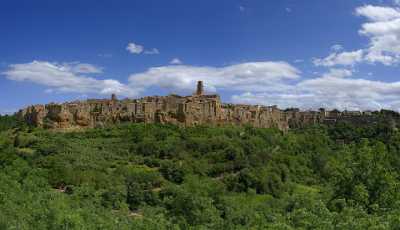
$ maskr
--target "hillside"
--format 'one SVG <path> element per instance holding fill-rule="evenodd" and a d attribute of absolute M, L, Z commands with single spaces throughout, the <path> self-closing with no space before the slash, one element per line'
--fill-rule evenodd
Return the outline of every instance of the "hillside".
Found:
<path fill-rule="evenodd" d="M 266 129 L 246 127 L 210 127 L 202 126 L 183 128 L 171 125 L 124 124 L 106 128 L 72 132 L 59 132 L 29 127 L 18 123 L 14 117 L 0 117 L 0 229 L 396 229 L 400 224 L 399 181 L 400 159 L 400 132 L 390 124 L 386 122 L 358 126 L 346 123 L 339 123 L 334 126 L 313 126 L 284 133 L 276 129 Z"/>

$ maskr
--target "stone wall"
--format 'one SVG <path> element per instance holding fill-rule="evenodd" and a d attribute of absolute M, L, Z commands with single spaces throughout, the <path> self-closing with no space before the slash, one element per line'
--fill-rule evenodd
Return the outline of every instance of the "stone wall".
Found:
<path fill-rule="evenodd" d="M 181 96 L 175 95 L 146 97 L 138 99 L 131 99 L 117 100 L 116 96 L 112 95 L 111 99 L 93 99 L 82 101 L 69 102 L 61 104 L 34 105 L 19 111 L 17 116 L 31 125 L 51 129 L 68 129 L 98 127 L 124 122 L 136 122 L 170 124 L 174 124 L 182 126 L 192 126 L 205 124 L 218 126 L 225 125 L 250 125 L 255 127 L 266 128 L 274 127 L 284 131 L 290 128 L 296 128 L 311 124 L 322 123 L 335 122 L 340 119 L 351 118 L 364 115 L 359 112 L 350 112 L 326 111 L 322 109 L 318 111 L 302 111 L 295 109 L 280 110 L 275 106 L 265 106 L 247 105 L 227 104 L 221 103 L 219 95 L 205 95 L 203 92 L 203 87 L 201 82 L 199 82 L 196 93 L 191 96 Z"/>

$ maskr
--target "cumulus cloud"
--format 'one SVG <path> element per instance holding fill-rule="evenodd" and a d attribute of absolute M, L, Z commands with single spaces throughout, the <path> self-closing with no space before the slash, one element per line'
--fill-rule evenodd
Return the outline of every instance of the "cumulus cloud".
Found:
<path fill-rule="evenodd" d="M 300 71 L 286 62 L 251 62 L 221 67 L 200 67 L 181 65 L 174 65 L 151 68 L 145 72 L 131 75 L 129 79 L 130 84 L 142 88 L 146 88 L 156 86 L 180 93 L 187 93 L 192 92 L 194 86 L 199 79 L 205 82 L 207 90 L 212 91 L 216 91 L 217 89 L 242 91 L 249 90 L 258 92 L 275 87 L 281 84 L 283 80 L 291 80 L 298 79 Z"/>
<path fill-rule="evenodd" d="M 392 65 L 398 63 L 400 60 L 400 8 L 386 7 L 367 5 L 356 9 L 356 14 L 366 18 L 369 22 L 364 23 L 359 31 L 360 34 L 369 38 L 370 39 L 369 46 L 366 51 L 366 60 L 373 63 L 378 62 L 387 65 Z"/>
<path fill-rule="evenodd" d="M 75 62 L 70 62 L 72 63 L 64 63 L 60 66 L 62 70 L 68 71 L 74 73 L 84 73 L 89 74 L 102 73 L 103 71 L 103 69 L 102 68 L 91 64 Z"/>
<path fill-rule="evenodd" d="M 30 63 L 18 64 L 10 65 L 7 71 L 6 71 L 1 74 L 5 75 L 9 80 L 30 82 L 42 85 L 58 91 L 67 92 L 84 93 L 107 94 L 115 93 L 127 96 L 135 96 L 136 92 L 134 89 L 130 88 L 116 80 L 110 79 L 100 80 L 81 74 L 86 73 L 91 73 L 98 72 L 98 69 L 92 69 L 93 66 L 88 64 L 74 64 L 70 63 L 66 64 L 62 64 L 40 61 L 34 61 Z"/>
<path fill-rule="evenodd" d="M 334 52 L 325 58 L 319 59 L 314 59 L 313 63 L 317 66 L 328 66 L 328 67 L 340 65 L 347 66 L 356 64 L 361 62 L 374 63 L 381 63 L 385 65 L 390 65 L 397 64 L 400 60 L 400 9 L 396 7 L 388 7 L 368 5 L 364 5 L 355 9 L 355 14 L 366 19 L 367 21 L 361 25 L 361 29 L 359 30 L 359 34 L 368 38 L 369 40 L 368 48 L 347 52 L 340 52 L 343 47 L 339 45 L 335 45 L 330 49 Z"/>
<path fill-rule="evenodd" d="M 342 52 L 338 53 L 336 52 L 332 53 L 328 56 L 326 58 L 320 59 L 314 59 L 313 61 L 314 65 L 319 66 L 324 66 L 329 67 L 338 65 L 349 66 L 353 65 L 362 61 L 363 59 L 363 50 L 356 50 L 358 51 L 346 52 Z M 335 48 L 338 49 L 338 47 Z"/>
<path fill-rule="evenodd" d="M 335 52 L 339 52 L 339 51 L 343 50 L 343 46 L 339 44 L 336 44 L 332 46 L 331 49 L 331 50 Z"/>
<path fill-rule="evenodd" d="M 11 80 L 36 83 L 47 87 L 46 92 L 52 92 L 56 91 L 80 93 L 85 94 L 89 93 L 105 95 L 113 93 L 124 96 L 132 97 L 141 95 L 147 88 L 156 87 L 164 88 L 171 92 L 187 93 L 191 93 L 198 80 L 204 80 L 208 91 L 215 91 L 219 89 L 242 91 L 249 90 L 257 92 L 263 91 L 277 87 L 284 88 L 284 80 L 288 81 L 298 79 L 300 71 L 286 62 L 251 62 L 221 67 L 173 65 L 149 68 L 146 72 L 132 74 L 129 78 L 129 82 L 126 84 L 114 79 L 110 79 L 100 80 L 86 75 L 88 72 L 93 73 L 94 69 L 88 69 L 89 64 L 85 64 L 83 68 L 81 63 L 58 64 L 53 62 L 35 61 L 30 63 L 16 64 L 10 65 L 6 71 L 1 73 Z"/>
<path fill-rule="evenodd" d="M 173 58 L 170 62 L 170 64 L 175 65 L 180 65 L 184 63 L 178 58 Z"/>
<path fill-rule="evenodd" d="M 277 89 L 258 93 L 249 91 L 241 94 L 236 94 L 232 97 L 232 101 L 238 103 L 262 104 L 267 105 L 276 104 L 283 108 L 292 107 L 298 107 L 304 109 L 317 109 L 321 107 L 332 109 L 336 108 L 343 110 L 365 110 L 369 109 L 374 110 L 385 108 L 397 110 L 400 103 L 400 82 L 394 82 L 390 83 L 378 81 L 368 80 L 352 77 L 352 71 L 343 69 L 332 69 L 320 77 L 304 80 L 292 85 L 288 86 L 284 89 Z"/>
<path fill-rule="evenodd" d="M 339 78 L 348 77 L 352 76 L 353 73 L 352 70 L 344 69 L 340 69 L 332 68 L 334 69 L 330 69 L 328 73 L 323 74 L 323 77 L 334 77 Z"/>
<path fill-rule="evenodd" d="M 372 21 L 386 21 L 398 18 L 400 17 L 400 13 L 397 9 L 389 7 L 374 6 L 370 5 L 364 5 L 366 6 L 358 7 L 356 10 L 356 15 L 361 16 L 363 16 Z"/>
<path fill-rule="evenodd" d="M 250 62 L 220 67 L 203 66 L 203 67 L 183 65 L 172 65 L 150 68 L 144 72 L 133 74 L 129 77 L 128 83 L 123 83 L 114 79 L 101 80 L 90 77 L 83 73 L 74 71 L 76 67 L 69 63 L 68 65 L 41 61 L 34 61 L 30 63 L 12 65 L 3 73 L 9 80 L 31 82 L 45 86 L 49 92 L 57 91 L 84 94 L 93 94 L 108 95 L 112 93 L 123 96 L 134 97 L 140 96 L 150 88 L 163 88 L 170 92 L 186 94 L 192 93 L 198 80 L 204 80 L 207 92 L 225 91 L 232 95 L 230 102 L 270 105 L 277 104 L 282 108 L 291 107 L 299 107 L 303 109 L 316 109 L 320 107 L 357 110 L 389 108 L 397 110 L 400 105 L 400 82 L 386 82 L 364 79 L 360 77 L 355 77 L 351 69 L 332 68 L 315 78 L 300 78 L 300 70 L 285 62 Z"/>
<path fill-rule="evenodd" d="M 154 55 L 155 54 L 159 54 L 160 53 L 158 49 L 154 48 L 153 49 L 144 51 L 144 54 Z"/>
<path fill-rule="evenodd" d="M 144 51 L 144 47 L 142 45 L 136 44 L 133 42 L 130 43 L 129 42 L 126 48 L 126 50 L 129 50 L 127 51 L 133 54 L 140 54 Z"/>
<path fill-rule="evenodd" d="M 137 44 L 133 42 L 131 42 L 127 45 L 126 49 L 129 52 L 133 54 L 142 54 L 153 55 L 158 54 L 160 53 L 158 49 L 157 48 L 147 49 L 145 50 L 144 46 L 142 45 Z"/>

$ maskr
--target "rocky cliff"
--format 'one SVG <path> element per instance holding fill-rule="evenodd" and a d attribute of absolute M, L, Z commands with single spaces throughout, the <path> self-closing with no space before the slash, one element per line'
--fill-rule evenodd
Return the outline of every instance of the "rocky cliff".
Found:
<path fill-rule="evenodd" d="M 221 103 L 219 95 L 208 95 L 204 94 L 202 82 L 199 81 L 196 93 L 190 96 L 180 96 L 176 95 L 145 97 L 138 99 L 130 99 L 118 100 L 114 94 L 110 99 L 93 99 L 82 101 L 69 102 L 61 104 L 34 105 L 19 111 L 17 114 L 18 118 L 25 121 L 31 125 L 51 129 L 67 129 L 97 127 L 101 127 L 110 124 L 125 122 L 164 123 L 174 124 L 184 126 L 191 126 L 204 124 L 211 125 L 250 125 L 255 127 L 266 128 L 274 127 L 282 130 L 286 130 L 292 127 L 300 127 L 305 125 L 325 122 L 335 122 L 338 118 L 363 116 L 367 115 L 360 112 L 344 113 L 336 111 L 326 111 L 322 109 L 319 111 L 310 111 L 304 112 L 297 109 L 280 110 L 275 106 L 263 106 L 228 104 Z"/>

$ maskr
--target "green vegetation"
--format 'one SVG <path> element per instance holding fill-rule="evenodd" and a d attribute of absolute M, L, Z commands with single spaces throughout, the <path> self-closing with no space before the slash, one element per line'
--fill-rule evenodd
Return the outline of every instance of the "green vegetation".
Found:
<path fill-rule="evenodd" d="M 3 131 L 13 128 L 15 128 L 17 125 L 17 121 L 15 116 L 11 116 L 7 115 L 3 116 L 0 115 L 0 132 Z"/>
<path fill-rule="evenodd" d="M 290 131 L 285 134 L 275 129 L 259 129 L 248 127 L 204 127 L 182 128 L 172 126 L 129 124 L 107 128 L 65 133 L 19 126 L 12 117 L 0 117 L 0 229 L 326 229 L 397 229 L 400 224 L 400 133 L 392 124 L 381 122 L 365 126 L 342 123 L 331 127 L 319 126 Z"/>

